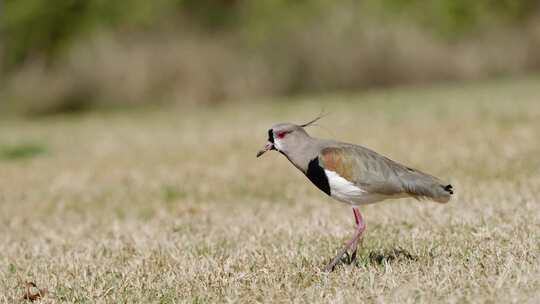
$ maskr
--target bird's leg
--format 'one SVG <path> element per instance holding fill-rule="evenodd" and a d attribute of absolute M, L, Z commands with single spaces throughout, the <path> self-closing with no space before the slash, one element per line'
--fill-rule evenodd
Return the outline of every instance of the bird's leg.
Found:
<path fill-rule="evenodd" d="M 353 212 L 355 217 L 356 227 L 355 236 L 357 232 L 359 235 L 355 238 L 353 238 L 354 242 L 350 245 L 353 250 L 352 255 L 351 253 L 350 263 L 355 262 L 356 258 L 358 243 L 361 239 L 361 236 L 366 227 L 366 225 L 360 212 L 358 208 L 357 207 L 353 207 Z"/>
<path fill-rule="evenodd" d="M 356 227 L 353 237 L 344 247 L 332 260 L 325 268 L 325 272 L 329 272 L 332 271 L 339 261 L 342 259 L 343 255 L 348 254 L 349 249 L 353 248 L 353 251 L 348 260 L 352 263 L 356 258 L 356 254 L 358 242 L 359 241 L 366 226 L 364 222 L 363 218 L 357 207 L 353 207 L 353 212 L 355 217 Z"/>

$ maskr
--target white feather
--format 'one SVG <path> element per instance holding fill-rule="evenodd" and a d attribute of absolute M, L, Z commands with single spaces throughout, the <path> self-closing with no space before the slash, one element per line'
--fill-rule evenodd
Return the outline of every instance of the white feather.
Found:
<path fill-rule="evenodd" d="M 348 203 L 353 205 L 362 204 L 368 204 L 377 202 L 385 199 L 390 198 L 390 196 L 373 193 L 370 193 L 342 177 L 338 173 L 329 170 L 325 170 L 326 175 L 328 179 L 330 187 L 331 196 L 336 199 L 342 202 Z"/>
<path fill-rule="evenodd" d="M 283 151 L 283 147 L 280 140 L 278 138 L 274 138 L 274 147 L 279 151 Z"/>

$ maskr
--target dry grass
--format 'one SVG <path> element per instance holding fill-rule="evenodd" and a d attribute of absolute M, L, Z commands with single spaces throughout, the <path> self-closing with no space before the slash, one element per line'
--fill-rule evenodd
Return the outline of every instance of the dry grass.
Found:
<path fill-rule="evenodd" d="M 98 113 L 74 117 L 59 117 L 30 121 L 7 119 L 0 121 L 0 145 L 12 147 L 22 143 L 42 146 L 43 153 L 17 158 L 0 158 L 0 303 L 21 302 L 27 280 L 49 290 L 42 303 L 72 303 L 285 302 L 316 303 L 321 302 L 428 303 L 439 302 L 538 303 L 540 299 L 540 178 L 537 171 L 540 166 L 540 93 L 537 78 L 481 84 L 371 92 L 360 95 L 341 95 L 302 99 L 294 103 L 263 103 L 189 112 L 170 109 L 148 113 Z M 316 135 L 365 144 L 389 156 L 450 180 L 457 190 L 456 198 L 446 205 L 408 200 L 381 203 L 363 208 L 368 227 L 358 265 L 341 267 L 328 275 L 320 270 L 353 231 L 353 218 L 349 208 L 322 195 L 277 152 L 255 159 L 269 125 L 281 121 L 303 122 L 325 107 L 333 113 L 321 123 L 324 127 L 309 130 Z"/>

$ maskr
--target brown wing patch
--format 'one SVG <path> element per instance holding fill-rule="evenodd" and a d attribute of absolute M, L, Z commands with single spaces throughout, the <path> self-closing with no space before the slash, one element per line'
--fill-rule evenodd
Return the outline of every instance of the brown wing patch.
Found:
<path fill-rule="evenodd" d="M 322 150 L 321 159 L 323 163 L 323 167 L 328 170 L 334 171 L 342 177 L 348 180 L 352 180 L 352 171 L 351 160 L 347 156 L 342 149 L 338 148 L 326 148 Z"/>

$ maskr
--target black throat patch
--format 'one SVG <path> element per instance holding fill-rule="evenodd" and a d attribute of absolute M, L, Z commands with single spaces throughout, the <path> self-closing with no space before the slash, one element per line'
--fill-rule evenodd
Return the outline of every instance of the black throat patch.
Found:
<path fill-rule="evenodd" d="M 273 130 L 274 129 L 269 129 L 268 132 L 268 141 L 272 143 L 274 143 Z"/>
<path fill-rule="evenodd" d="M 319 165 L 319 161 L 318 156 L 309 162 L 309 163 L 306 175 L 311 182 L 328 195 L 330 196 L 331 194 L 329 182 L 325 172 L 323 168 Z"/>

